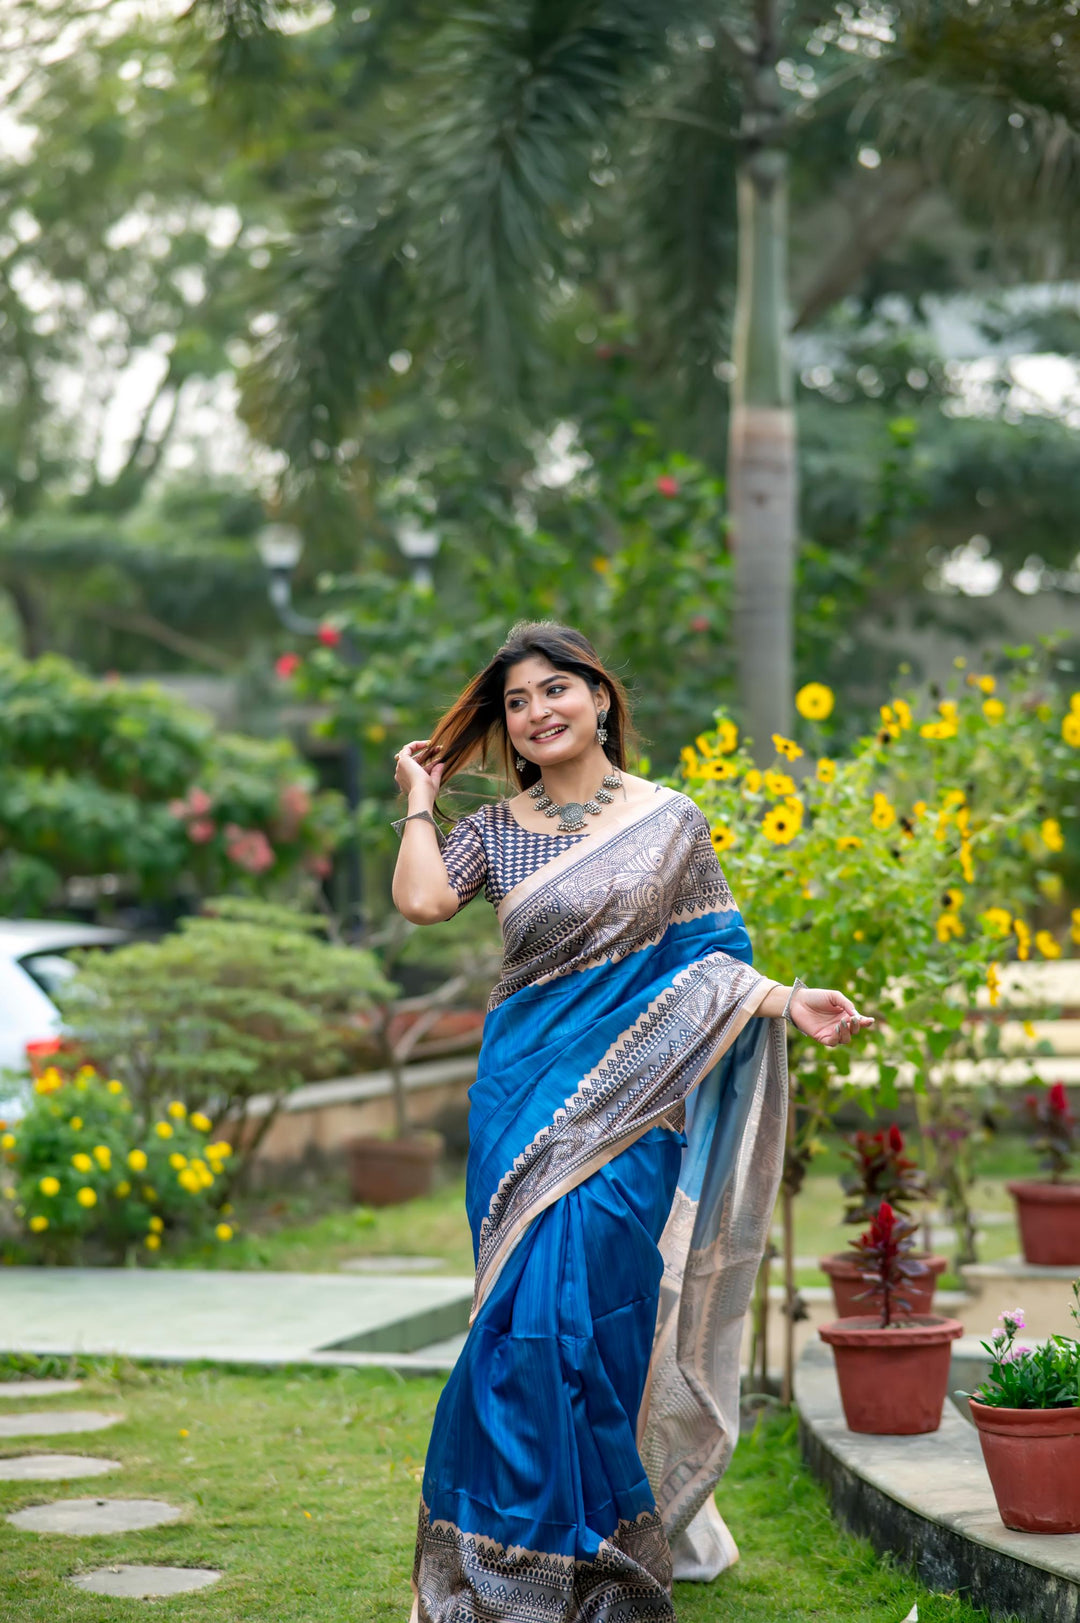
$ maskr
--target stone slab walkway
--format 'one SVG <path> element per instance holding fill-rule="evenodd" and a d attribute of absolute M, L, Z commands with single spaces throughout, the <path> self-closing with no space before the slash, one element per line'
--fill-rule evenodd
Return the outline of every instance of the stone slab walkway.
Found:
<path fill-rule="evenodd" d="M 425 1358 L 425 1347 L 457 1338 L 467 1325 L 473 1283 L 471 1278 L 150 1269 L 76 1269 L 12 1268 L 3 1271 L 0 1299 L 0 1350 L 19 1353 L 110 1355 L 177 1361 L 200 1359 L 267 1364 L 310 1362 L 446 1369 L 447 1355 Z"/>

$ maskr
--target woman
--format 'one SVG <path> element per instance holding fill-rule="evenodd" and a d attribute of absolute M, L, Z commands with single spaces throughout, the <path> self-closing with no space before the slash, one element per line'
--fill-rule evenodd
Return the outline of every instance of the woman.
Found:
<path fill-rule="evenodd" d="M 768 1230 L 782 1162 L 787 1089 L 784 1017 L 828 1047 L 847 1042 L 867 1021 L 840 992 L 782 986 L 759 974 L 700 811 L 686 796 L 625 771 L 629 721 L 624 691 L 580 632 L 548 623 L 518 626 L 426 740 L 406 744 L 397 757 L 397 783 L 409 798 L 392 892 L 399 911 L 417 924 L 447 920 L 482 888 L 498 910 L 505 948 L 501 977 L 491 997 L 471 1108 L 466 1200 L 478 1266 L 471 1331 L 438 1405 L 425 1471 L 414 1574 L 413 1623 L 670 1623 L 672 1577 L 712 1578 L 738 1555 L 712 1497 L 737 1435 L 741 1327 Z M 433 814 L 439 787 L 495 745 L 522 792 L 462 819 L 444 843 Z"/>

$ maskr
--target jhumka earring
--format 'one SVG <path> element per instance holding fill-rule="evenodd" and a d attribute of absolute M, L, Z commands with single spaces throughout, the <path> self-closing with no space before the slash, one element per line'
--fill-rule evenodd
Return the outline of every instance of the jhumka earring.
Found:
<path fill-rule="evenodd" d="M 598 711 L 597 716 L 597 726 L 596 735 L 598 743 L 602 745 L 606 744 L 608 736 L 606 725 L 608 714 L 608 710 L 604 708 Z"/>
<path fill-rule="evenodd" d="M 525 759 L 518 754 L 515 757 L 515 767 L 519 773 L 525 770 L 527 763 Z"/>

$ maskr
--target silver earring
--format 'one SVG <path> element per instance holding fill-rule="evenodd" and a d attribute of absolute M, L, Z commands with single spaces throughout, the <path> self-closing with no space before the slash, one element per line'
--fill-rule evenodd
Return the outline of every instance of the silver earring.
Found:
<path fill-rule="evenodd" d="M 603 745 L 607 742 L 608 734 L 606 727 L 606 723 L 608 715 L 608 710 L 605 708 L 598 710 L 597 717 L 597 724 L 596 736 L 599 744 Z"/>
<path fill-rule="evenodd" d="M 519 773 L 524 771 L 527 765 L 526 760 L 519 755 L 516 755 L 514 764 Z"/>

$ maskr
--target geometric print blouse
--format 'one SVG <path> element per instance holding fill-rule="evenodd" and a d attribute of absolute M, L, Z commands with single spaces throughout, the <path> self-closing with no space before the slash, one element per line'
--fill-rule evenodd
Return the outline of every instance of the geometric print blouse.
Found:
<path fill-rule="evenodd" d="M 487 900 L 495 906 L 519 883 L 552 858 L 587 836 L 580 834 L 541 833 L 523 828 L 513 816 L 506 800 L 492 804 L 486 804 L 456 823 L 447 836 L 441 853 L 446 867 L 449 882 L 463 906 L 483 889 Z"/>

